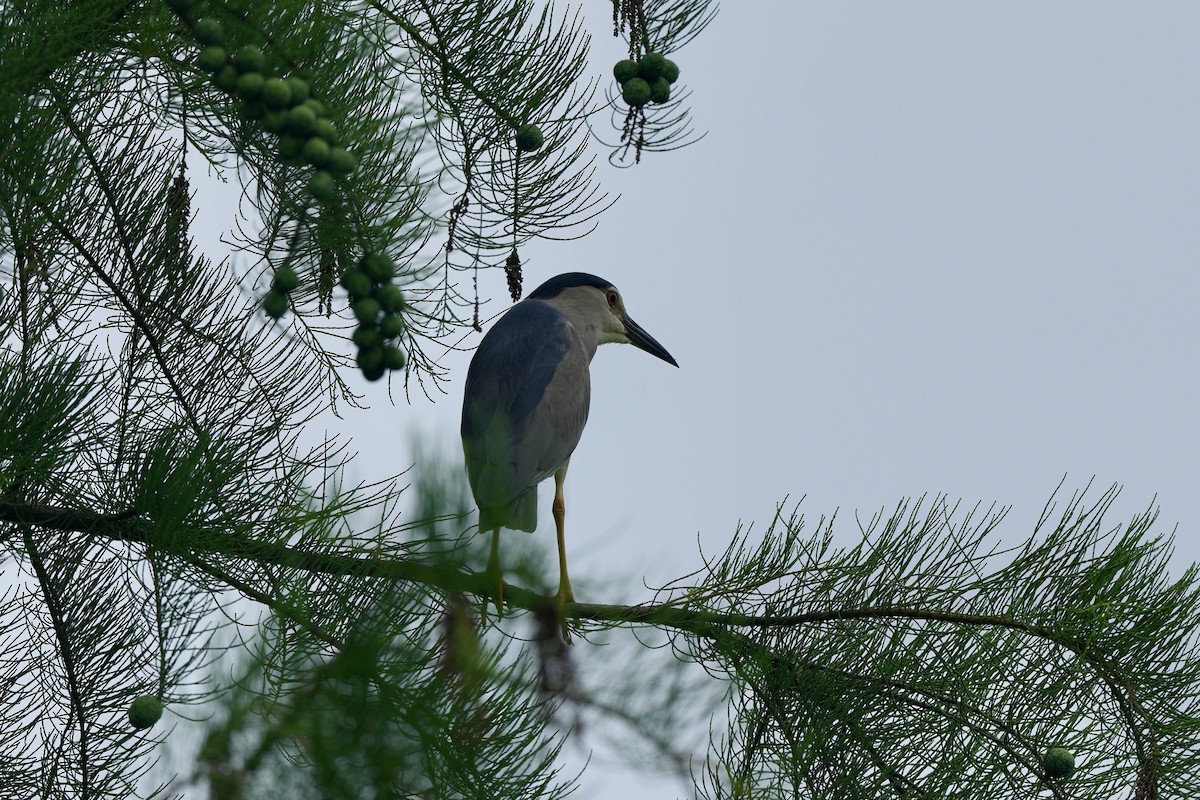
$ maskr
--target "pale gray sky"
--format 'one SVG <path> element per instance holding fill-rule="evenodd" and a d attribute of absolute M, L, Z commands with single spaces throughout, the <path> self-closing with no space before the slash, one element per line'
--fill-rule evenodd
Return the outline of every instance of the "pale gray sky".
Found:
<path fill-rule="evenodd" d="M 776 502 L 802 496 L 811 519 L 840 507 L 847 537 L 855 509 L 872 512 L 908 496 L 937 493 L 1015 507 L 1001 533 L 1007 542 L 1020 541 L 1065 473 L 1067 493 L 1088 483 L 1125 485 L 1113 525 L 1159 499 L 1162 532 L 1179 523 L 1177 568 L 1200 558 L 1200 426 L 1197 422 L 1200 273 L 1200 5 L 1193 2 L 829 2 L 728 3 L 707 33 L 677 55 L 705 141 L 680 152 L 650 156 L 635 170 L 605 170 L 603 185 L 624 197 L 583 241 L 532 245 L 523 254 L 528 289 L 560 271 L 591 271 L 618 284 L 634 317 L 679 359 L 679 371 L 632 348 L 603 347 L 593 364 L 593 411 L 567 481 L 569 550 L 578 599 L 603 603 L 645 599 L 640 582 L 660 583 L 698 568 L 697 533 L 709 551 L 724 547 L 739 520 L 768 522 Z M 457 426 L 468 354 L 450 355 L 451 393 L 436 404 L 386 405 L 352 415 L 339 429 L 359 434 L 363 478 L 402 468 L 410 433 L 420 426 L 459 458 Z M 681 785 L 623 775 L 598 762 L 583 776 L 581 797 L 649 798 L 681 794 Z M 585 8 L 598 46 L 612 51 L 607 3 Z M 552 552 L 551 483 L 543 487 L 541 544 Z M 504 276 L 482 275 L 481 291 L 505 304 Z M 595 578 L 615 574 L 629 581 L 597 587 Z"/>

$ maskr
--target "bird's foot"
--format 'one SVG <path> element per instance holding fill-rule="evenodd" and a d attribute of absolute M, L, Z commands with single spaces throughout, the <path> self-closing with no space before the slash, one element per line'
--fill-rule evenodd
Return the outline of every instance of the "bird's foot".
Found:
<path fill-rule="evenodd" d="M 576 602 L 569 584 L 561 584 L 558 592 L 552 596 L 551 601 L 556 615 L 560 624 L 560 630 L 564 643 L 570 645 L 572 641 L 565 612 L 565 608 L 566 604 Z"/>
<path fill-rule="evenodd" d="M 481 618 L 486 623 L 489 603 L 495 606 L 497 619 L 502 619 L 504 611 L 504 583 L 503 576 L 499 568 L 490 565 L 484 573 L 488 582 L 494 590 L 490 595 L 483 598 L 481 606 Z"/>

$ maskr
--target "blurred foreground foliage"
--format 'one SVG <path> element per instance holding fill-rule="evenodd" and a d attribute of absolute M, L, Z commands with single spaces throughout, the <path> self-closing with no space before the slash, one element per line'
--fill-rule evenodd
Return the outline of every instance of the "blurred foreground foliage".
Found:
<path fill-rule="evenodd" d="M 513 540 L 507 617 L 482 620 L 484 546 L 472 535 L 468 500 L 456 464 L 354 485 L 346 478 L 347 442 L 312 435 L 316 417 L 358 403 L 348 366 L 376 348 L 426 390 L 443 377 L 423 348 L 478 322 L 478 301 L 457 288 L 477 268 L 503 267 L 518 294 L 521 246 L 532 238 L 580 235 L 609 202 L 597 186 L 588 144 L 598 112 L 613 114 L 614 158 L 674 148 L 689 138 L 685 94 L 672 87 L 670 103 L 626 107 L 589 72 L 589 27 L 580 11 L 518 2 L 182 0 L 0 1 L 0 565 L 0 797 L 32 797 L 563 797 L 577 784 L 559 756 L 571 736 L 607 746 L 632 766 L 681 775 L 700 797 L 1156 798 L 1198 796 L 1197 570 L 1169 578 L 1170 539 L 1155 533 L 1153 511 L 1118 527 L 1107 521 L 1116 489 L 1061 497 L 1017 546 L 1000 549 L 1001 510 L 963 509 L 942 497 L 904 503 L 835 536 L 833 518 L 808 526 L 798 510 L 779 509 L 765 532 L 738 531 L 729 548 L 643 605 L 572 604 L 576 646 L 560 642 L 536 541 Z M 677 51 L 706 26 L 715 8 L 705 0 L 617 0 L 612 20 L 632 59 Z M 242 184 L 242 209 L 228 209 L 232 265 L 196 251 L 189 164 Z M 289 124 L 320 130 L 294 154 L 270 115 L 286 103 L 304 107 Z"/>

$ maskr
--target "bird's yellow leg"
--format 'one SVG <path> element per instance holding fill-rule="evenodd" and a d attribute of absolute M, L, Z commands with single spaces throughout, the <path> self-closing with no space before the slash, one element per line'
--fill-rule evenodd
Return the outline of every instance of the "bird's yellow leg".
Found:
<path fill-rule="evenodd" d="M 486 570 L 486 574 L 495 587 L 495 593 L 490 599 L 495 603 L 498 617 L 503 615 L 504 593 L 504 585 L 503 576 L 499 562 L 500 528 L 495 528 L 493 532 L 491 551 Z M 486 617 L 488 598 L 483 601 L 483 616 Z"/>
<path fill-rule="evenodd" d="M 564 611 L 565 604 L 575 602 L 569 578 L 565 549 L 565 505 L 563 487 L 568 463 L 564 463 L 555 474 L 555 497 L 552 507 L 553 514 L 556 525 L 560 574 L 559 589 L 552 599 L 559 617 L 564 641 L 569 644 L 571 640 Z"/>

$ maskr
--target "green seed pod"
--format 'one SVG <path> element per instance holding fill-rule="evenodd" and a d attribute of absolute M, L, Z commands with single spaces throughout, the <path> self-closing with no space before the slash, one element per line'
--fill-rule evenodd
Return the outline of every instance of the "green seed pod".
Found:
<path fill-rule="evenodd" d="M 264 76 L 259 72 L 248 72 L 240 75 L 237 80 L 236 87 L 238 94 L 247 100 L 253 100 L 258 99 L 261 95 L 265 81 Z"/>
<path fill-rule="evenodd" d="M 390 313 L 386 313 L 379 325 L 379 330 L 384 339 L 395 339 L 403 333 L 405 326 L 403 318 L 396 314 Z"/>
<path fill-rule="evenodd" d="M 266 59 L 263 53 L 259 48 L 252 45 L 244 45 L 237 50 L 234 57 L 235 63 L 240 72 L 245 73 L 260 73 L 264 71 Z"/>
<path fill-rule="evenodd" d="M 1069 750 L 1060 747 L 1048 748 L 1042 762 L 1043 767 L 1048 776 L 1054 779 L 1063 779 L 1068 777 L 1075 771 L 1075 758 Z"/>
<path fill-rule="evenodd" d="M 678 80 L 680 72 L 678 65 L 673 61 L 669 59 L 665 59 L 665 65 L 661 76 L 667 79 L 668 83 L 672 84 Z"/>
<path fill-rule="evenodd" d="M 372 253 L 364 256 L 361 263 L 361 269 L 374 283 L 383 284 L 391 280 L 395 273 L 395 267 L 392 259 L 385 254 L 379 253 Z"/>
<path fill-rule="evenodd" d="M 347 290 L 353 302 L 370 297 L 372 293 L 372 283 L 370 279 L 361 269 L 353 268 L 344 271 L 339 284 Z"/>
<path fill-rule="evenodd" d="M 290 134 L 282 134 L 279 139 L 278 150 L 281 159 L 286 162 L 291 163 L 298 159 L 305 140 Z"/>
<path fill-rule="evenodd" d="M 347 175 L 353 173 L 357 167 L 358 163 L 357 157 L 351 152 L 341 147 L 335 147 L 331 149 L 328 165 L 329 171 L 341 175 Z"/>
<path fill-rule="evenodd" d="M 628 81 L 624 86 L 622 92 L 622 96 L 626 103 L 632 107 L 638 107 L 643 106 L 650 100 L 651 94 L 651 90 L 649 85 L 643 78 L 637 77 Z"/>
<path fill-rule="evenodd" d="M 214 45 L 203 48 L 197 57 L 196 62 L 197 67 L 206 72 L 213 73 L 219 72 L 227 63 L 228 59 L 227 51 L 222 47 L 218 45 Z"/>
<path fill-rule="evenodd" d="M 544 142 L 544 137 L 537 125 L 531 124 L 525 124 L 517 129 L 515 137 L 515 142 L 517 149 L 523 152 L 534 152 L 541 148 Z"/>
<path fill-rule="evenodd" d="M 305 105 L 301 105 L 292 108 L 288 113 L 288 130 L 299 136 L 308 136 L 312 133 L 316 120 L 316 118 L 311 109 Z"/>
<path fill-rule="evenodd" d="M 291 92 L 285 80 L 273 76 L 265 81 L 262 94 L 265 104 L 272 109 L 283 109 L 289 106 L 291 99 Z"/>
<path fill-rule="evenodd" d="M 297 76 L 291 76 L 285 79 L 291 93 L 290 105 L 295 106 L 299 105 L 308 99 L 310 92 L 308 82 Z"/>
<path fill-rule="evenodd" d="M 157 697 L 150 695 L 143 695 L 134 699 L 128 708 L 128 716 L 130 724 L 135 728 L 140 730 L 150 728 L 161 718 L 163 711 L 163 705 Z"/>
<path fill-rule="evenodd" d="M 379 302 L 374 299 L 369 297 L 365 297 L 354 301 L 352 305 L 355 316 L 359 322 L 365 325 L 374 325 L 381 312 L 381 308 Z"/>
<path fill-rule="evenodd" d="M 370 381 L 379 380 L 384 374 L 384 351 L 382 347 L 360 348 L 356 357 L 356 361 L 365 378 Z"/>
<path fill-rule="evenodd" d="M 388 345 L 383 348 L 383 363 L 387 370 L 398 370 L 403 369 L 406 363 L 406 358 L 405 354 L 400 348 L 393 345 Z"/>
<path fill-rule="evenodd" d="M 331 173 L 322 170 L 316 172 L 309 181 L 307 189 L 310 195 L 315 199 L 319 201 L 324 202 L 331 200 L 334 196 L 335 192 L 335 186 L 334 179 Z"/>
<path fill-rule="evenodd" d="M 614 77 L 618 83 L 622 85 L 632 78 L 637 76 L 638 70 L 637 62 L 629 59 L 619 60 L 614 66 L 613 71 Z"/>
<path fill-rule="evenodd" d="M 279 319 L 287 312 L 289 304 L 287 295 L 277 289 L 273 289 L 264 296 L 262 302 L 262 306 L 265 313 L 270 317 L 274 319 Z"/>
<path fill-rule="evenodd" d="M 647 54 L 638 62 L 637 69 L 637 76 L 647 81 L 648 83 L 663 75 L 666 65 L 666 58 L 660 53 L 652 52 Z"/>
<path fill-rule="evenodd" d="M 220 71 L 216 73 L 213 79 L 216 86 L 226 92 L 231 93 L 236 91 L 239 75 L 236 69 L 231 65 L 226 64 Z"/>
<path fill-rule="evenodd" d="M 193 35 L 201 44 L 208 45 L 219 45 L 224 43 L 225 37 L 223 29 L 219 21 L 211 17 L 197 19 L 192 28 Z"/>
<path fill-rule="evenodd" d="M 332 146 L 338 143 L 340 139 L 337 129 L 333 122 L 326 118 L 318 117 L 313 128 L 313 135 L 320 137 Z"/>
<path fill-rule="evenodd" d="M 314 136 L 305 141 L 301 154 L 305 162 L 317 167 L 321 167 L 325 165 L 329 158 L 330 154 L 330 148 L 328 143 L 324 139 Z"/>
<path fill-rule="evenodd" d="M 352 342 L 361 350 L 379 348 L 383 347 L 383 337 L 378 329 L 373 325 L 368 324 L 359 326 L 354 332 L 351 337 Z"/>
<path fill-rule="evenodd" d="M 287 117 L 286 112 L 280 111 L 269 111 L 262 117 L 262 124 L 265 130 L 271 133 L 280 134 L 286 130 L 287 122 Z"/>
<path fill-rule="evenodd" d="M 300 283 L 300 279 L 295 270 L 288 266 L 284 266 L 279 268 L 274 272 L 272 284 L 273 288 L 285 293 L 290 293 L 299 287 Z"/>
<path fill-rule="evenodd" d="M 384 283 L 376 289 L 373 295 L 385 312 L 394 313 L 399 313 L 404 307 L 404 296 L 402 290 L 394 284 L 390 283 Z"/>
<path fill-rule="evenodd" d="M 315 118 L 319 119 L 328 116 L 327 110 L 324 104 L 319 100 L 310 97 L 310 98 L 304 101 L 304 105 L 310 109 L 313 113 Z"/>
<path fill-rule="evenodd" d="M 670 98 L 671 87 L 666 78 L 661 76 L 652 82 L 650 86 L 652 102 L 658 104 L 666 103 Z"/>

